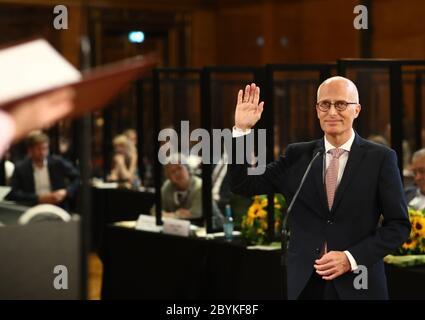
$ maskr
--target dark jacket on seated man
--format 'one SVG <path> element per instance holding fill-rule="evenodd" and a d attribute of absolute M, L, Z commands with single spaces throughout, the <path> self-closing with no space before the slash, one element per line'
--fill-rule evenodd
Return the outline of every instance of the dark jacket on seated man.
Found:
<path fill-rule="evenodd" d="M 55 191 L 61 189 L 66 189 L 67 195 L 64 201 L 57 205 L 69 210 L 70 203 L 70 199 L 74 197 L 77 191 L 79 184 L 79 172 L 74 168 L 72 164 L 59 156 L 51 155 L 47 157 L 47 163 L 48 173 L 50 181 L 51 191 Z M 27 158 L 17 164 L 11 182 L 12 190 L 8 195 L 6 199 L 32 206 L 40 202 L 35 190 L 34 171 L 33 163 L 31 158 Z"/>
<path fill-rule="evenodd" d="M 407 203 L 409 203 L 412 199 L 416 197 L 418 190 L 418 188 L 414 186 L 410 186 L 405 188 L 405 192 Z"/>

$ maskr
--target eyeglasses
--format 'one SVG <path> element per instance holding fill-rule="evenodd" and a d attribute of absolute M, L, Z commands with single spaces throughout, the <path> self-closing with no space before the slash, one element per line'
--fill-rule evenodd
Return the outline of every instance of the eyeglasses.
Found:
<path fill-rule="evenodd" d="M 316 104 L 320 110 L 320 111 L 325 112 L 329 111 L 331 107 L 331 105 L 334 105 L 336 110 L 339 111 L 345 111 L 348 106 L 348 105 L 355 104 L 359 104 L 355 102 L 348 102 L 343 100 L 339 100 L 334 102 L 332 102 L 328 100 L 322 100 L 324 101 L 320 101 Z"/>
<path fill-rule="evenodd" d="M 412 169 L 412 171 L 414 175 L 415 176 L 420 174 L 421 175 L 425 175 L 425 168 L 414 168 L 416 169 Z"/>

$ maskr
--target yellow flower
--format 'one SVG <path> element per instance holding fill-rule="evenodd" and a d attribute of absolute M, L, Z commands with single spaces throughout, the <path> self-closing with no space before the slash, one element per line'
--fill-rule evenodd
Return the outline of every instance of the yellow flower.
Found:
<path fill-rule="evenodd" d="M 257 217 L 261 219 L 263 219 L 267 217 L 267 213 L 266 210 L 262 209 L 260 210 L 258 210 L 257 213 Z"/>
<path fill-rule="evenodd" d="M 263 200 L 261 196 L 254 196 L 254 204 L 260 204 L 262 201 Z"/>
<path fill-rule="evenodd" d="M 248 216 L 253 217 L 251 218 L 255 218 L 257 214 L 257 211 L 261 210 L 261 206 L 257 204 L 254 203 L 253 206 L 252 204 L 248 210 Z"/>
<path fill-rule="evenodd" d="M 268 199 L 266 198 L 261 200 L 261 205 L 263 208 L 267 206 L 268 204 Z"/>
<path fill-rule="evenodd" d="M 424 217 L 414 216 L 416 217 L 412 217 L 411 222 L 412 228 L 412 232 L 414 232 L 417 237 L 425 237 L 425 219 Z"/>
<path fill-rule="evenodd" d="M 413 240 L 409 238 L 402 246 L 403 249 L 407 250 L 414 249 L 416 247 L 417 243 L 417 241 L 415 240 Z"/>

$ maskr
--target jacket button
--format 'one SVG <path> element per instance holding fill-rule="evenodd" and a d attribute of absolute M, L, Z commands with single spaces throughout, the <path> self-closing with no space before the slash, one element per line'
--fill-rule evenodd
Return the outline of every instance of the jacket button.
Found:
<path fill-rule="evenodd" d="M 315 251 L 316 253 L 320 253 L 320 249 L 318 248 L 316 248 Z"/>
<path fill-rule="evenodd" d="M 332 225 L 333 224 L 333 220 L 327 220 L 327 224 Z"/>

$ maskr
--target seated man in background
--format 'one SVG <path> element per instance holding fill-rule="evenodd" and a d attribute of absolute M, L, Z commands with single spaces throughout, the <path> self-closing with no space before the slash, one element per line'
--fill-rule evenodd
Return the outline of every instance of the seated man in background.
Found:
<path fill-rule="evenodd" d="M 175 164 L 168 164 L 164 166 L 165 174 L 167 179 L 164 183 L 161 189 L 163 216 L 173 217 L 186 219 L 202 217 L 202 181 L 199 177 L 192 175 L 187 165 L 179 163 Z"/>
<path fill-rule="evenodd" d="M 425 210 L 425 147 L 415 152 L 412 157 L 411 169 L 414 175 L 415 187 L 410 187 L 406 189 L 406 198 L 409 206 L 418 210 Z"/>
<path fill-rule="evenodd" d="M 166 164 L 164 167 L 165 174 L 167 179 L 164 183 L 161 189 L 162 203 L 162 211 L 163 217 L 169 217 L 185 219 L 198 219 L 203 217 L 202 206 L 202 179 L 197 176 L 192 174 L 182 155 L 175 155 L 173 163 Z M 222 227 L 224 217 L 220 212 L 214 200 L 213 202 L 212 207 L 212 224 L 214 229 Z M 152 214 L 155 214 L 155 205 L 152 209 Z"/>
<path fill-rule="evenodd" d="M 70 163 L 59 156 L 53 155 L 49 155 L 49 139 L 47 135 L 40 131 L 35 131 L 30 133 L 27 139 L 28 157 L 22 161 L 16 164 L 11 183 L 12 189 L 8 195 L 7 199 L 31 206 L 38 204 L 52 204 L 60 206 L 67 210 L 70 210 L 70 201 L 76 193 L 79 185 L 79 173 Z"/>
<path fill-rule="evenodd" d="M 113 141 L 114 153 L 112 167 L 111 171 L 108 177 L 108 181 L 114 181 L 118 182 L 120 187 L 130 188 L 140 186 L 140 180 L 137 173 L 137 150 L 128 139 L 125 135 L 117 135 Z"/>

